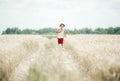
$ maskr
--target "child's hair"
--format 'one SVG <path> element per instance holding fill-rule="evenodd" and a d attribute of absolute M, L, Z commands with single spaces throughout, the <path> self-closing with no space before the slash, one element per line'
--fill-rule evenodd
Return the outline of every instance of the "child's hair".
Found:
<path fill-rule="evenodd" d="M 65 26 L 65 24 L 61 23 L 59 27 L 61 27 L 63 25 L 64 28 Z"/>

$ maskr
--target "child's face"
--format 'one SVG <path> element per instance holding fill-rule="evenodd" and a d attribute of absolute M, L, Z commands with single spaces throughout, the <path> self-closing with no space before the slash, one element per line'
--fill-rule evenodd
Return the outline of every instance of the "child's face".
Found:
<path fill-rule="evenodd" d="M 61 28 L 64 28 L 64 25 L 61 25 Z"/>

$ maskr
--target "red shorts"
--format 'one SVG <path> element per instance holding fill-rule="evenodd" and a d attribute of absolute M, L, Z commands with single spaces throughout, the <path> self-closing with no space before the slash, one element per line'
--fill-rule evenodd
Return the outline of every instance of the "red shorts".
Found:
<path fill-rule="evenodd" d="M 58 38 L 58 44 L 63 44 L 63 42 L 64 38 Z"/>

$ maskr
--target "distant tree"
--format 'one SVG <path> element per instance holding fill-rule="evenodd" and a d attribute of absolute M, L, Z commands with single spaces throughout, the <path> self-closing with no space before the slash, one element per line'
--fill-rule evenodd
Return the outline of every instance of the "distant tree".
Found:
<path fill-rule="evenodd" d="M 114 27 L 114 34 L 120 34 L 120 27 L 116 27 L 115 29 Z"/>
<path fill-rule="evenodd" d="M 67 29 L 65 30 L 67 34 L 74 34 L 73 30 Z"/>
<path fill-rule="evenodd" d="M 116 34 L 114 32 L 114 28 L 112 27 L 107 28 L 109 29 L 105 29 L 107 30 L 107 34 Z"/>
<path fill-rule="evenodd" d="M 5 32 L 5 34 L 10 34 L 11 33 L 11 29 L 9 28 L 7 28 Z"/>
<path fill-rule="evenodd" d="M 95 34 L 107 34 L 107 30 L 103 28 L 96 28 L 94 31 Z"/>
<path fill-rule="evenodd" d="M 36 31 L 37 33 L 42 34 L 55 34 L 56 30 L 56 28 L 42 28 L 44 29 L 40 29 Z"/>
<path fill-rule="evenodd" d="M 112 28 L 114 27 L 105 28 L 101 28 L 99 27 L 94 30 L 93 30 L 90 28 L 89 28 L 85 27 L 87 28 L 78 29 L 76 28 L 72 30 L 68 29 L 66 29 L 66 33 L 69 34 L 120 34 L 120 27 L 116 27 Z M 56 28 L 43 28 L 38 30 L 26 29 L 21 30 L 16 27 L 10 28 L 9 27 L 4 31 L 2 31 L 2 34 L 48 34 L 52 35 L 50 34 L 55 34 L 56 30 Z"/>
<path fill-rule="evenodd" d="M 75 33 L 73 34 L 78 34 L 79 33 L 79 29 L 78 31 L 75 27 L 73 32 Z"/>
<path fill-rule="evenodd" d="M 4 32 L 3 30 L 2 34 L 20 34 L 21 32 L 21 30 L 16 27 L 12 28 L 7 28 Z"/>
<path fill-rule="evenodd" d="M 80 30 L 80 33 L 85 34 L 91 34 L 93 32 L 91 28 L 84 28 Z"/>
<path fill-rule="evenodd" d="M 13 28 L 13 34 L 21 34 L 21 30 L 16 27 L 17 28 Z"/>
<path fill-rule="evenodd" d="M 33 30 L 29 29 L 25 29 L 21 31 L 21 34 L 32 34 Z"/>

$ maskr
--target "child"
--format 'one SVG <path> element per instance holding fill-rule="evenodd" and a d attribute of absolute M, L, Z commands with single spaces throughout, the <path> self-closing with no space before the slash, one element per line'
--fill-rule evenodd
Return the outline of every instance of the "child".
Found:
<path fill-rule="evenodd" d="M 58 44 L 62 46 L 63 48 L 64 38 L 64 37 L 66 34 L 64 29 L 65 25 L 63 23 L 61 24 L 60 25 L 56 32 L 58 40 Z"/>

